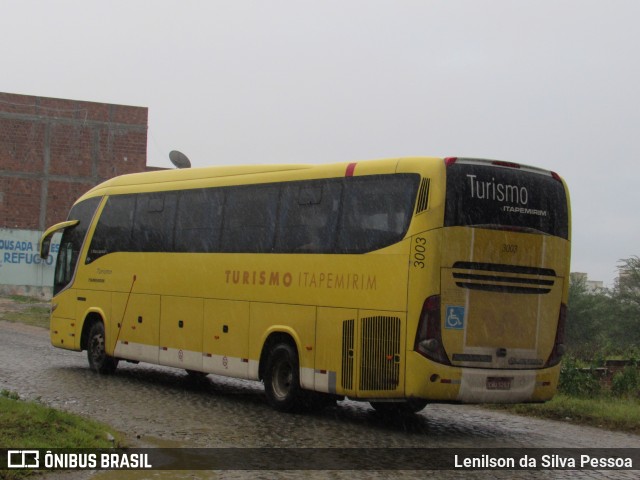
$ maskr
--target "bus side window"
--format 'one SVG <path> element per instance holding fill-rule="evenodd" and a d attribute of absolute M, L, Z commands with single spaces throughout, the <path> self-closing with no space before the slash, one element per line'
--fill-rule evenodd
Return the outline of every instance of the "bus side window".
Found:
<path fill-rule="evenodd" d="M 276 251 L 283 253 L 327 253 L 333 251 L 335 240 L 342 187 L 341 179 L 318 182 L 295 182 L 284 187 L 281 200 L 276 246 Z"/>
<path fill-rule="evenodd" d="M 161 193 L 139 194 L 136 200 L 136 209 L 133 227 L 131 250 L 145 252 L 165 252 L 171 250 L 173 243 L 173 235 L 176 207 L 176 194 L 172 192 L 165 192 Z"/>
<path fill-rule="evenodd" d="M 117 252 L 130 251 L 131 247 L 133 220 L 136 203 L 136 195 L 120 195 L 109 197 L 96 226 L 87 257 L 86 262 L 87 264 L 107 254 Z"/>
<path fill-rule="evenodd" d="M 224 201 L 224 195 L 223 190 L 209 189 L 195 189 L 181 192 L 178 201 L 175 229 L 175 238 L 174 251 L 179 252 L 196 252 L 209 253 L 219 251 L 221 234 L 222 212 Z"/>
<path fill-rule="evenodd" d="M 271 185 L 253 185 L 246 187 L 231 188 L 226 191 L 226 200 L 224 212 L 224 225 L 222 235 L 221 251 L 226 252 L 261 253 L 271 252 L 273 248 L 279 193 L 279 187 Z"/>
<path fill-rule="evenodd" d="M 391 176 L 353 178 L 345 183 L 345 193 L 342 218 L 338 238 L 337 251 L 343 253 L 363 253 L 388 246 L 402 239 L 409 226 L 418 185 L 419 176 L 411 174 L 399 174 Z"/>

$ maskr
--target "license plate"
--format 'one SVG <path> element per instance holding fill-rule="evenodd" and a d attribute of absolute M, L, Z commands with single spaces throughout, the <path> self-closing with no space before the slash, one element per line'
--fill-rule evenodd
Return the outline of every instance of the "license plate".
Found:
<path fill-rule="evenodd" d="M 486 386 L 487 390 L 510 390 L 513 378 L 511 377 L 487 377 Z"/>

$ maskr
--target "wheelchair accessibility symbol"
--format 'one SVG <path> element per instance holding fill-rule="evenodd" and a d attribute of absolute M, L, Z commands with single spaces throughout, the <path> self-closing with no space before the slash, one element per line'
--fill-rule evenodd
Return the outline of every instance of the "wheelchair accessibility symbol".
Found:
<path fill-rule="evenodd" d="M 465 307 L 457 306 L 447 306 L 446 311 L 445 328 L 450 329 L 464 329 Z"/>

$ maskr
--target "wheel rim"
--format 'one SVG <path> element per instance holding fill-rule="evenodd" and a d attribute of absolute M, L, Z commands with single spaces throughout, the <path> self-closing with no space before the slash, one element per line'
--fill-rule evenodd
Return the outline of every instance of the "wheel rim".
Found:
<path fill-rule="evenodd" d="M 105 353 L 104 336 L 101 334 L 97 334 L 92 337 L 91 343 L 91 358 L 94 365 L 100 365 L 105 357 Z"/>
<path fill-rule="evenodd" d="M 273 374 L 272 381 L 273 393 L 277 399 L 282 400 L 286 398 L 290 393 L 293 380 L 293 371 L 289 362 L 282 360 L 276 365 Z"/>

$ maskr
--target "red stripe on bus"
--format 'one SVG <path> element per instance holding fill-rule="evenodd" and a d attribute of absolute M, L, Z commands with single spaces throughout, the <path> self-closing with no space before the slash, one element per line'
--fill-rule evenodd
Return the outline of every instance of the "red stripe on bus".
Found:
<path fill-rule="evenodd" d="M 357 163 L 349 163 L 346 169 L 345 176 L 348 177 L 352 177 L 354 173 Z"/>

